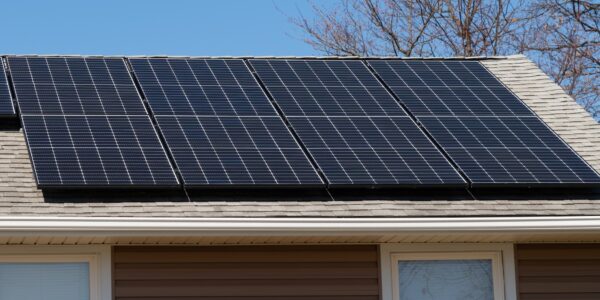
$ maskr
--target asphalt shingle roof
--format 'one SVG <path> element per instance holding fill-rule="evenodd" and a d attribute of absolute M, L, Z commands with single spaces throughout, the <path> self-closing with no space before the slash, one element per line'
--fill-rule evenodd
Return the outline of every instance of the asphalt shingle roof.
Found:
<path fill-rule="evenodd" d="M 401 217 L 466 216 L 600 215 L 600 201 L 582 197 L 565 197 L 570 199 L 551 200 L 541 199 L 524 199 L 512 200 L 500 198 L 491 200 L 419 200 L 403 199 L 335 201 L 305 201 L 301 199 L 294 201 L 215 201 L 171 202 L 166 198 L 144 203 L 139 198 L 115 203 L 69 201 L 57 202 L 50 201 L 36 186 L 22 131 L 0 131 L 0 216 L 49 216 L 176 217 Z M 600 170 L 600 125 L 567 95 L 531 61 L 521 55 L 490 59 L 481 59 L 482 63 L 509 88 L 520 97 L 540 116 L 596 170 Z M 435 199 L 444 199 L 444 195 L 440 195 Z"/>

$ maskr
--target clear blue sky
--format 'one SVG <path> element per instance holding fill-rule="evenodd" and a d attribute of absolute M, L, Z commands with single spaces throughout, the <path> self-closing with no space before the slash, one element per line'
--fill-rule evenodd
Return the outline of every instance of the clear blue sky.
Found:
<path fill-rule="evenodd" d="M 288 20 L 287 14 L 294 17 L 299 9 L 310 16 L 309 3 L 305 0 L 107 0 L 100 1 L 63 0 L 14 0 L 2 2 L 0 54 L 49 54 L 156 55 L 160 54 L 179 55 L 311 55 L 319 54 L 301 40 L 302 34 Z"/>

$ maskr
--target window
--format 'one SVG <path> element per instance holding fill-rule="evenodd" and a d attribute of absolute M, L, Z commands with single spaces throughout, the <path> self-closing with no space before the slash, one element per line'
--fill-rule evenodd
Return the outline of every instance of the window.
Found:
<path fill-rule="evenodd" d="M 97 268 L 96 263 L 96 257 L 91 255 L 0 255 L 0 300 L 35 300 L 39 299 L 52 300 L 95 300 L 97 286 L 94 273 Z"/>
<path fill-rule="evenodd" d="M 504 300 L 501 255 L 496 252 L 467 252 L 451 253 L 436 252 L 422 253 L 401 253 L 391 254 L 392 269 L 393 299 L 400 300 Z"/>
<path fill-rule="evenodd" d="M 509 243 L 398 243 L 380 244 L 382 300 L 408 300 L 412 299 L 427 300 L 481 299 L 506 300 L 517 300 L 514 255 L 514 246 Z"/>

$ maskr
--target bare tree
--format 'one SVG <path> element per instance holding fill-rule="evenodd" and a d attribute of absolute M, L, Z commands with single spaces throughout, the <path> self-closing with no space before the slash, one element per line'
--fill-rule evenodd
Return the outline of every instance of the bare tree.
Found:
<path fill-rule="evenodd" d="M 596 118 L 600 117 L 600 31 L 598 27 L 600 20 L 600 5 L 578 0 L 548 0 L 537 2 L 530 7 L 532 13 L 539 14 L 530 24 L 530 34 L 526 35 L 526 45 L 523 49 L 526 54 L 537 62 L 543 70 L 547 73 L 571 96 Z"/>
<path fill-rule="evenodd" d="M 530 17 L 524 10 L 528 2 L 524 0 L 499 0 L 495 1 L 475 0 L 341 0 L 338 6 L 328 9 L 323 8 L 314 3 L 312 7 L 317 17 L 313 21 L 301 15 L 291 20 L 307 33 L 306 41 L 318 50 L 329 54 L 348 55 L 436 56 L 451 55 L 471 56 L 476 55 L 498 55 L 512 51 L 514 47 L 510 42 Z"/>
<path fill-rule="evenodd" d="M 316 16 L 313 20 L 301 15 L 291 20 L 306 33 L 305 41 L 319 51 L 332 55 L 383 56 L 471 56 L 525 53 L 595 117 L 600 117 L 600 4 L 582 0 L 351 0 L 340 0 L 337 6 L 328 9 L 313 3 L 312 8 Z"/>
<path fill-rule="evenodd" d="M 328 10 L 324 9 L 313 3 L 312 7 L 317 17 L 317 20 L 310 20 L 302 16 L 292 19 L 294 23 L 305 31 L 308 35 L 306 42 L 312 45 L 316 50 L 335 55 L 383 55 L 406 56 L 431 54 L 431 50 L 425 47 L 431 41 L 426 32 L 436 12 L 422 2 L 407 0 L 384 1 L 370 0 L 359 1 L 353 0 L 343 0 L 335 8 Z"/>

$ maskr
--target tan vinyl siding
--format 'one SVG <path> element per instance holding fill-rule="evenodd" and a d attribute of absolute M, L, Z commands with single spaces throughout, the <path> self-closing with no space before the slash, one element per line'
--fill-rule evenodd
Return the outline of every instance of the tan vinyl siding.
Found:
<path fill-rule="evenodd" d="M 121 300 L 206 299 L 234 300 L 253 299 L 280 300 L 284 299 L 301 300 L 379 300 L 378 252 L 377 246 L 365 245 L 329 246 L 222 246 L 218 247 L 168 246 L 145 247 L 139 246 L 118 246 L 114 248 L 113 273 L 115 299 Z"/>
<path fill-rule="evenodd" d="M 519 300 L 550 300 L 561 299 L 577 300 L 600 299 L 600 244 L 518 244 L 515 252 L 517 264 Z"/>

